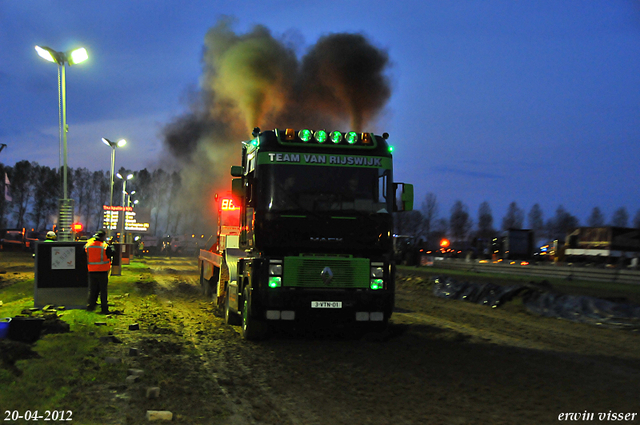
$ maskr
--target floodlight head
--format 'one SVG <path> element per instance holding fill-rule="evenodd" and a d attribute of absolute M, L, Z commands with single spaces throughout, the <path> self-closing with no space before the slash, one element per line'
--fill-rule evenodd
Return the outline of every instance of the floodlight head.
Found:
<path fill-rule="evenodd" d="M 132 174 L 128 174 L 130 175 L 127 175 L 126 179 L 129 180 L 133 178 L 135 176 Z"/>
<path fill-rule="evenodd" d="M 83 62 L 88 59 L 88 55 L 86 49 L 84 48 L 79 48 L 72 51 L 67 54 L 67 59 L 70 65 L 78 64 L 79 63 Z"/>
<path fill-rule="evenodd" d="M 57 52 L 50 48 L 45 46 L 37 46 L 36 44 L 35 49 L 39 56 L 48 61 L 60 64 L 58 56 L 59 56 L 58 52 Z"/>
<path fill-rule="evenodd" d="M 117 142 L 117 146 L 120 147 L 124 147 L 122 146 L 126 145 L 127 141 L 125 139 L 121 139 Z"/>
<path fill-rule="evenodd" d="M 113 148 L 114 146 L 113 141 L 112 143 L 109 139 L 103 138 L 101 139 L 103 143 Z"/>
<path fill-rule="evenodd" d="M 122 175 L 120 173 L 116 173 L 116 177 L 120 178 L 118 179 L 123 179 Z"/>

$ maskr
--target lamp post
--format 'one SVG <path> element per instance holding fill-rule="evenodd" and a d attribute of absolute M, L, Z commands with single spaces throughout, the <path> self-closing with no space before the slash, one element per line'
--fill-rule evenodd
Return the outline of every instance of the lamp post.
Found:
<path fill-rule="evenodd" d="M 123 208 L 122 215 L 123 215 L 122 220 L 122 226 L 121 224 L 122 233 L 121 231 L 122 238 L 121 242 L 125 243 L 125 217 L 126 219 L 125 203 L 126 185 L 128 180 L 131 180 L 134 176 L 133 174 L 129 174 L 125 177 L 123 177 L 120 173 L 116 173 L 116 175 L 119 179 L 123 180 L 122 199 L 122 203 L 121 204 Z"/>
<path fill-rule="evenodd" d="M 110 183 L 110 200 L 109 207 L 110 205 L 109 216 L 109 221 L 108 223 L 107 234 L 109 238 L 111 235 L 112 213 L 113 201 L 114 173 L 115 171 L 115 157 L 116 147 L 123 147 L 127 143 L 125 139 L 121 139 L 117 142 L 113 142 L 106 138 L 102 138 L 103 143 L 104 143 L 112 148 L 111 156 Z"/>
<path fill-rule="evenodd" d="M 68 188 L 67 145 L 66 102 L 66 69 L 65 64 L 73 65 L 85 61 L 88 57 L 86 49 L 82 48 L 76 49 L 65 53 L 55 51 L 47 46 L 35 46 L 38 55 L 48 61 L 58 64 L 59 110 L 59 132 L 62 155 L 63 197 L 61 205 L 59 205 L 59 212 L 58 225 L 59 229 L 58 236 L 59 241 L 73 241 L 71 225 L 73 221 L 74 210 L 72 202 L 68 197 Z"/>

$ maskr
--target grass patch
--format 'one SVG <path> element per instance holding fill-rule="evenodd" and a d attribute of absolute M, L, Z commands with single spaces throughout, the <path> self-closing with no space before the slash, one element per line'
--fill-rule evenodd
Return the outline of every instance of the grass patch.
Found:
<path fill-rule="evenodd" d="M 20 281 L 9 286 L 2 288 L 0 295 L 0 299 L 5 304 L 25 299 L 31 299 L 33 302 L 34 288 L 34 279 Z"/>
<path fill-rule="evenodd" d="M 22 373 L 18 377 L 14 371 L 0 366 L 0 397 L 2 408 L 21 411 L 70 410 L 74 412 L 73 420 L 78 420 L 82 423 L 102 423 L 99 419 L 103 414 L 97 399 L 111 392 L 106 388 L 121 386 L 125 379 L 127 367 L 124 363 L 109 364 L 103 358 L 110 355 L 104 351 L 105 347 L 99 339 L 120 326 L 117 317 L 106 317 L 82 310 L 59 311 L 60 318 L 70 325 L 71 333 L 45 335 L 31 347 L 40 357 L 16 361 L 15 366 Z M 135 261 L 123 268 L 122 276 L 112 276 L 109 280 L 109 300 L 128 295 L 142 294 L 140 286 L 149 287 L 153 280 L 146 264 Z M 0 312 L 0 317 L 13 317 L 34 306 L 34 279 L 17 282 L 0 289 L 0 298 L 3 302 Z M 95 326 L 97 321 L 106 322 L 106 326 Z M 111 409 L 107 404 L 105 399 L 105 409 Z"/>
<path fill-rule="evenodd" d="M 15 366 L 22 371 L 22 376 L 16 376 L 3 368 L 0 373 L 0 397 L 3 401 L 3 407 L 14 410 L 58 410 L 62 409 L 76 411 L 81 407 L 74 404 L 67 396 L 73 388 L 85 382 L 123 380 L 127 369 L 122 365 L 110 365 L 96 359 L 93 354 L 99 344 L 98 335 L 108 333 L 105 329 L 92 336 L 87 332 L 76 332 L 48 335 L 41 339 L 34 345 L 33 350 L 39 354 L 39 358 L 17 361 Z M 87 359 L 93 359 L 89 361 L 91 367 L 87 367 Z"/>

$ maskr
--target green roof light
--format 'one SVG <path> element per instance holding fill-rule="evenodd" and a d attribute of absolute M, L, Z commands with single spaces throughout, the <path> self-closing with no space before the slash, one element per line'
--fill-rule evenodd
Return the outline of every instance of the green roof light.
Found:
<path fill-rule="evenodd" d="M 342 139 L 342 133 L 338 131 L 332 131 L 330 135 L 331 141 L 336 144 L 340 143 Z"/>
<path fill-rule="evenodd" d="M 355 144 L 358 140 L 358 135 L 357 133 L 352 131 L 352 132 L 347 133 L 346 138 L 347 142 L 350 144 Z"/>
<path fill-rule="evenodd" d="M 316 140 L 320 143 L 324 143 L 327 140 L 328 136 L 326 131 L 322 130 L 317 130 L 319 131 L 316 131 L 314 136 Z"/>
<path fill-rule="evenodd" d="M 312 135 L 311 131 L 307 129 L 302 129 L 304 130 L 300 130 L 298 133 L 299 138 L 304 142 L 309 142 L 307 141 L 311 140 Z"/>
<path fill-rule="evenodd" d="M 393 146 L 389 146 L 388 149 L 390 153 L 393 153 L 394 149 L 394 148 Z"/>

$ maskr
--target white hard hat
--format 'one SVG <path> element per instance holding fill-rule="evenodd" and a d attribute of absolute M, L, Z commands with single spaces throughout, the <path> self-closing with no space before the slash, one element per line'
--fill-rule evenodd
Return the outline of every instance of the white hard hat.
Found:
<path fill-rule="evenodd" d="M 55 232 L 51 231 L 48 231 L 46 235 L 46 238 L 51 239 L 55 238 L 56 236 Z"/>

